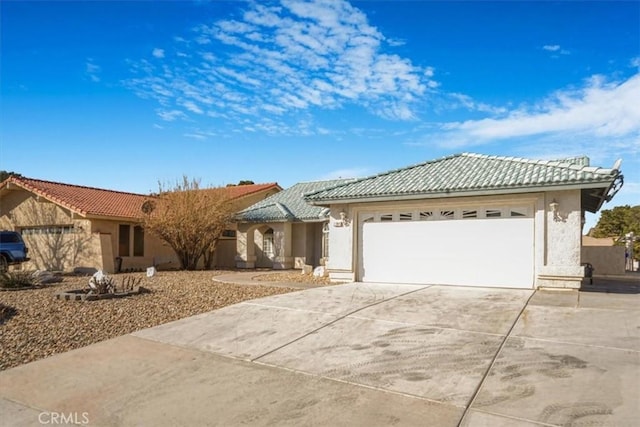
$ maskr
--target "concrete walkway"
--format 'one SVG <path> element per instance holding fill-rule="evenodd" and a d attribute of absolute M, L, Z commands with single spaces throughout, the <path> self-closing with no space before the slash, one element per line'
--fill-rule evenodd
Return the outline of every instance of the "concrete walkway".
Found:
<path fill-rule="evenodd" d="M 101 426 L 252 425 L 384 426 L 389 425 L 430 426 L 508 426 L 599 425 L 634 426 L 640 418 L 640 295 L 562 292 L 536 292 L 524 290 L 356 283 L 312 289 L 250 301 L 152 328 L 1 372 L 0 380 L 0 424 L 11 426 L 52 425 L 51 419 Z"/>
<path fill-rule="evenodd" d="M 213 280 L 220 282 L 254 286 L 259 285 L 263 286 L 282 287 L 286 287 L 298 289 L 308 289 L 323 286 L 311 283 L 286 282 L 278 281 L 272 281 L 256 280 L 261 276 L 273 274 L 273 269 L 268 271 L 260 271 L 236 272 L 214 276 Z"/>

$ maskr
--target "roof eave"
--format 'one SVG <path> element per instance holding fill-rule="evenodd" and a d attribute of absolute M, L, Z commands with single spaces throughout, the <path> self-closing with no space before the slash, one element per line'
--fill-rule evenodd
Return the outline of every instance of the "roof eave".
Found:
<path fill-rule="evenodd" d="M 142 217 L 118 216 L 114 216 L 94 214 L 87 214 L 83 215 L 81 219 L 96 220 L 116 221 L 127 222 L 132 222 L 141 223 L 143 219 Z"/>
<path fill-rule="evenodd" d="M 305 200 L 310 204 L 316 206 L 328 206 L 334 204 L 345 204 L 369 202 L 382 202 L 402 200 L 412 200 L 463 197 L 514 194 L 519 194 L 546 191 L 558 191 L 597 188 L 609 188 L 614 179 L 610 179 L 612 180 L 587 183 L 564 184 L 520 187 L 514 188 L 497 188 L 476 190 L 458 191 L 447 191 L 424 193 L 393 195 L 382 195 L 367 197 L 358 197 L 327 199 Z"/>
<path fill-rule="evenodd" d="M 281 223 L 285 222 L 298 223 L 314 223 L 325 222 L 328 220 L 328 216 L 324 218 L 318 218 L 308 219 L 304 218 L 282 219 L 273 218 L 257 219 L 250 219 L 252 220 L 235 218 L 234 221 L 238 223 L 249 223 L 254 224 L 265 223 Z"/>

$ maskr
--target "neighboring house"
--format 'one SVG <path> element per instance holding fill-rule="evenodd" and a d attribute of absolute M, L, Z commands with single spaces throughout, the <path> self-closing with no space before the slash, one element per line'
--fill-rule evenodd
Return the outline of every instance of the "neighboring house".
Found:
<path fill-rule="evenodd" d="M 29 248 L 31 261 L 23 266 L 27 269 L 32 268 L 52 270 L 70 270 L 76 267 L 87 267 L 112 272 L 119 267 L 123 270 L 144 268 L 155 265 L 165 268 L 179 267 L 178 258 L 171 248 L 155 236 L 145 232 L 139 221 L 142 204 L 152 196 L 73 185 L 14 176 L 0 183 L 0 228 L 20 231 Z M 227 187 L 216 190 L 200 190 L 205 191 L 226 191 L 241 209 L 282 190 L 276 183 Z M 235 260 L 235 224 L 230 224 L 216 250 L 216 267 L 233 267 Z"/>
<path fill-rule="evenodd" d="M 327 265 L 332 280 L 430 284 L 442 284 L 528 288 L 543 287 L 578 288 L 585 273 L 581 263 L 581 237 L 585 211 L 597 212 L 604 202 L 610 200 L 623 182 L 617 163 L 612 169 L 590 167 L 586 157 L 553 161 L 544 161 L 470 154 L 459 154 L 353 181 L 307 194 L 305 200 L 317 207 L 330 207 L 329 259 Z"/>
<path fill-rule="evenodd" d="M 615 239 L 610 237 L 606 238 L 596 238 L 586 235 L 582 237 L 582 248 L 581 255 L 583 263 L 590 263 L 594 270 L 594 275 L 624 275 L 626 270 L 625 259 L 625 247 L 621 245 L 615 245 Z"/>
<path fill-rule="evenodd" d="M 269 268 L 280 269 L 301 268 L 305 265 L 317 266 L 324 264 L 328 248 L 328 229 L 329 209 L 310 205 L 304 199 L 304 194 L 351 181 L 343 179 L 339 180 L 308 182 L 297 184 L 249 207 L 237 214 L 237 268 Z"/>

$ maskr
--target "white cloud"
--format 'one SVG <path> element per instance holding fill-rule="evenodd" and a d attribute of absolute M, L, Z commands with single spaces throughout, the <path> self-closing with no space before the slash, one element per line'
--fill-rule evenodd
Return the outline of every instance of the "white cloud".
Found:
<path fill-rule="evenodd" d="M 402 46 L 406 44 L 406 40 L 388 38 L 387 37 L 386 41 L 389 45 L 393 47 L 397 47 Z"/>
<path fill-rule="evenodd" d="M 640 74 L 636 74 L 623 81 L 608 81 L 602 76 L 596 75 L 587 80 L 582 88 L 558 91 L 549 97 L 534 105 L 521 107 L 510 111 L 501 118 L 489 118 L 447 123 L 442 126 L 444 145 L 453 146 L 468 146 L 515 138 L 550 136 L 562 139 L 567 143 L 575 139 L 590 141 L 608 141 L 609 145 L 616 143 L 627 145 L 630 150 L 640 150 Z"/>
<path fill-rule="evenodd" d="M 153 56 L 165 60 L 163 65 L 142 60 L 131 70 L 139 76 L 125 83 L 140 96 L 155 99 L 164 107 L 163 111 L 178 110 L 187 115 L 193 113 L 235 121 L 250 115 L 262 121 L 265 116 L 294 115 L 313 109 L 335 109 L 350 105 L 360 106 L 379 116 L 394 120 L 415 119 L 417 105 L 428 89 L 434 89 L 439 85 L 433 78 L 434 68 L 424 70 L 413 65 L 409 59 L 383 51 L 396 42 L 386 39 L 369 21 L 363 12 L 342 0 L 316 0 L 310 1 L 282 0 L 277 7 L 250 2 L 236 19 L 224 19 L 194 28 L 191 36 L 175 38 L 181 52 L 188 46 L 197 47 L 197 54 L 166 59 L 163 49 L 154 49 Z"/>
<path fill-rule="evenodd" d="M 566 49 L 562 49 L 560 45 L 543 45 L 542 49 L 547 51 L 562 55 L 569 55 L 570 51 Z M 552 57 L 557 57 L 557 55 L 553 55 Z"/>
<path fill-rule="evenodd" d="M 200 134 L 196 133 L 186 133 L 182 136 L 189 138 L 200 140 L 204 140 L 207 139 L 205 135 Z"/>
<path fill-rule="evenodd" d="M 448 109 L 463 108 L 469 111 L 475 111 L 497 115 L 507 112 L 506 108 L 493 106 L 488 104 L 475 101 L 473 98 L 467 95 L 459 93 L 450 93 L 446 95 L 447 97 Z"/>
<path fill-rule="evenodd" d="M 630 62 L 631 67 L 640 68 L 640 57 L 635 57 L 631 59 Z"/>
<path fill-rule="evenodd" d="M 182 106 L 188 110 L 189 111 L 198 114 L 203 114 L 203 110 L 196 105 L 193 101 L 186 101 L 182 103 Z"/>
<path fill-rule="evenodd" d="M 185 113 L 179 110 L 175 110 L 167 111 L 159 110 L 161 111 L 157 111 L 157 115 L 163 120 L 169 122 L 174 121 L 180 118 L 184 118 L 186 117 Z"/>
<path fill-rule="evenodd" d="M 98 83 L 96 82 L 100 82 L 101 78 L 100 80 L 101 67 L 97 65 L 94 63 L 92 58 L 87 58 L 87 60 L 85 64 L 85 73 L 88 78 L 92 81 Z"/>

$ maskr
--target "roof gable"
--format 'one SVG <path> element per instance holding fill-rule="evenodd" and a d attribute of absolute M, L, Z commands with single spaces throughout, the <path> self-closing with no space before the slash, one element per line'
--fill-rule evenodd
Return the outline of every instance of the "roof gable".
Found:
<path fill-rule="evenodd" d="M 586 157 L 549 161 L 484 155 L 469 153 L 462 153 L 360 179 L 308 194 L 306 198 L 310 203 L 324 204 L 332 202 L 374 199 L 441 197 L 470 193 L 492 191 L 505 193 L 520 190 L 534 191 L 542 187 L 571 185 L 580 188 L 591 186 L 596 187 L 608 187 L 619 174 L 619 170 L 590 167 Z"/>
<path fill-rule="evenodd" d="M 250 222 L 273 222 L 296 221 L 308 221 L 321 220 L 327 218 L 329 211 L 325 208 L 311 205 L 306 202 L 304 198 L 305 194 L 344 183 L 353 181 L 353 179 L 337 179 L 339 180 L 318 181 L 298 183 L 291 187 L 267 198 L 249 207 L 238 213 L 236 217 L 237 221 Z"/>

